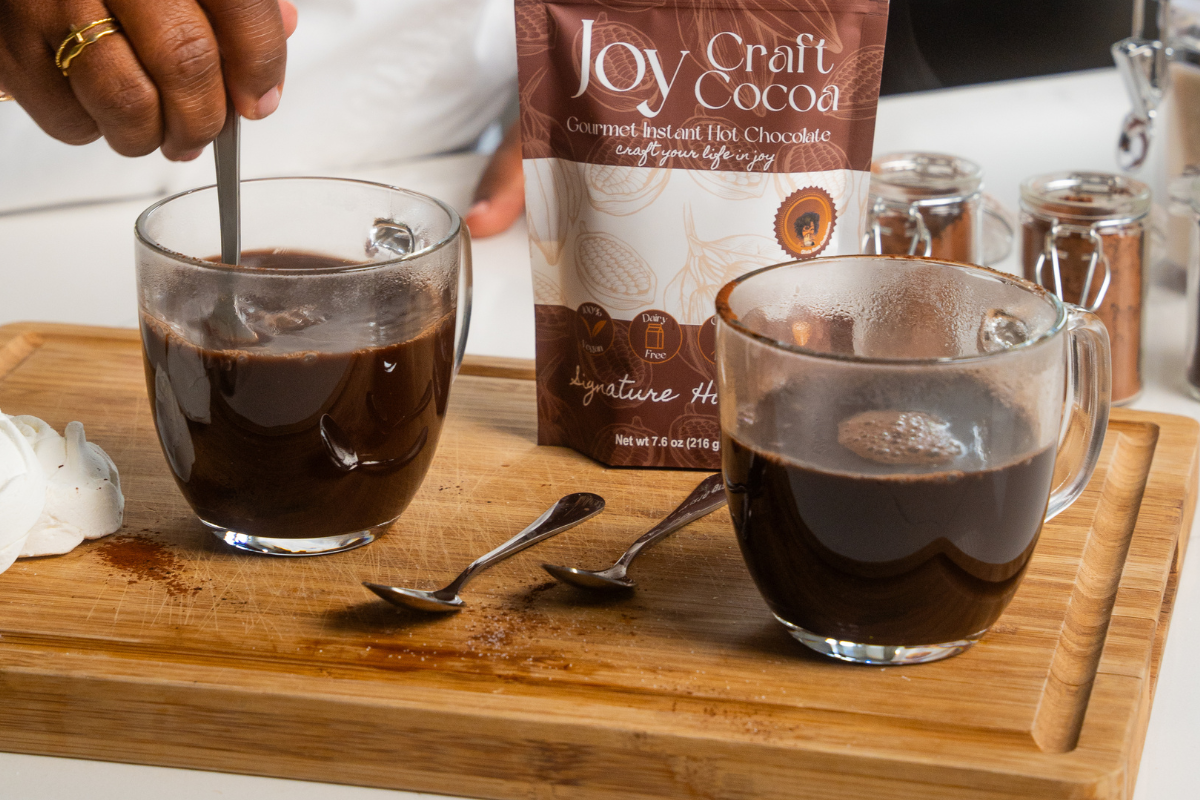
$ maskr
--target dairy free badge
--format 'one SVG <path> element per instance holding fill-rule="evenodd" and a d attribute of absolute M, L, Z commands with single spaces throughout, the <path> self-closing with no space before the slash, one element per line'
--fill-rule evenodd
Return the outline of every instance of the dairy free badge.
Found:
<path fill-rule="evenodd" d="M 629 343 L 634 352 L 643 360 L 650 363 L 663 363 L 670 360 L 679 352 L 683 339 L 683 332 L 681 326 L 670 314 L 660 310 L 649 310 L 638 314 L 630 321 L 628 331 Z"/>

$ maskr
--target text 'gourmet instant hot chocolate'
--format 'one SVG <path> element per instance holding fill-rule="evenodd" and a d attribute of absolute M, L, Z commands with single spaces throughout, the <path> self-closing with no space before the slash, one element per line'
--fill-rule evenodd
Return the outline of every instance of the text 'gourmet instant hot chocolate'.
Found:
<path fill-rule="evenodd" d="M 888 6 L 881 0 L 516 0 L 523 148 L 536 306 L 539 442 L 570 446 L 612 466 L 719 468 L 720 431 L 716 411 L 714 298 L 721 285 L 751 270 L 781 261 L 859 252 L 860 221 L 866 200 Z"/>

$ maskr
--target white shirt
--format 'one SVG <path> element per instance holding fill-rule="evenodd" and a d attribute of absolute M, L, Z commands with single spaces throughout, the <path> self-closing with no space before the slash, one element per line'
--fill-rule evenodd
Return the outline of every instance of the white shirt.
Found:
<path fill-rule="evenodd" d="M 264 121 L 242 123 L 242 177 L 288 174 L 320 174 L 345 168 L 417 158 L 467 147 L 516 100 L 516 65 L 513 0 L 293 0 L 299 11 L 299 27 L 289 42 L 287 79 L 279 111 Z M 113 153 L 103 141 L 75 148 L 50 139 L 15 103 L 0 104 L 0 214 L 64 204 L 164 194 L 214 182 L 213 163 L 209 153 L 188 164 L 172 164 L 158 154 L 131 160 Z"/>

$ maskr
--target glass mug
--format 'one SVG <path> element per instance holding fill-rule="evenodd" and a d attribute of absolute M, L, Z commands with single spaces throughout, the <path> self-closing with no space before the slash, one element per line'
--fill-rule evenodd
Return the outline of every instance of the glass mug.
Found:
<path fill-rule="evenodd" d="M 371 542 L 409 505 L 431 463 L 444 422 L 450 386 L 463 358 L 470 312 L 471 271 L 469 234 L 458 215 L 441 201 L 408 191 L 367 182 L 318 178 L 281 178 L 241 183 L 242 266 L 221 265 L 217 195 L 214 186 L 183 193 L 154 204 L 139 217 L 135 230 L 139 305 L 148 391 L 160 444 L 180 490 L 201 521 L 226 543 L 248 551 L 277 555 L 314 555 L 348 550 Z"/>
<path fill-rule="evenodd" d="M 1077 499 L 1095 468 L 1108 420 L 1110 384 L 1108 335 L 1098 319 L 1031 284 L 984 268 L 917 258 L 853 256 L 787 263 L 752 272 L 723 287 L 717 298 L 717 361 L 723 468 L 736 535 L 750 572 L 771 610 L 795 638 L 818 652 L 851 662 L 882 664 L 921 663 L 955 655 L 977 641 L 998 618 L 1018 588 L 1043 524 Z"/>

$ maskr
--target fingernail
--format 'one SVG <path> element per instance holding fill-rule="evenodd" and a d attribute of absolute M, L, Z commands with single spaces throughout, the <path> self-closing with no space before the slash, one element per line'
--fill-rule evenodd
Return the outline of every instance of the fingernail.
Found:
<path fill-rule="evenodd" d="M 273 113 L 279 106 L 281 94 L 279 87 L 274 87 L 260 98 L 255 105 L 255 119 L 262 119 Z"/>
<path fill-rule="evenodd" d="M 482 215 L 487 214 L 491 209 L 492 205 L 489 201 L 481 200 L 474 203 L 468 211 L 467 217 L 472 217 L 478 215 Z"/>

